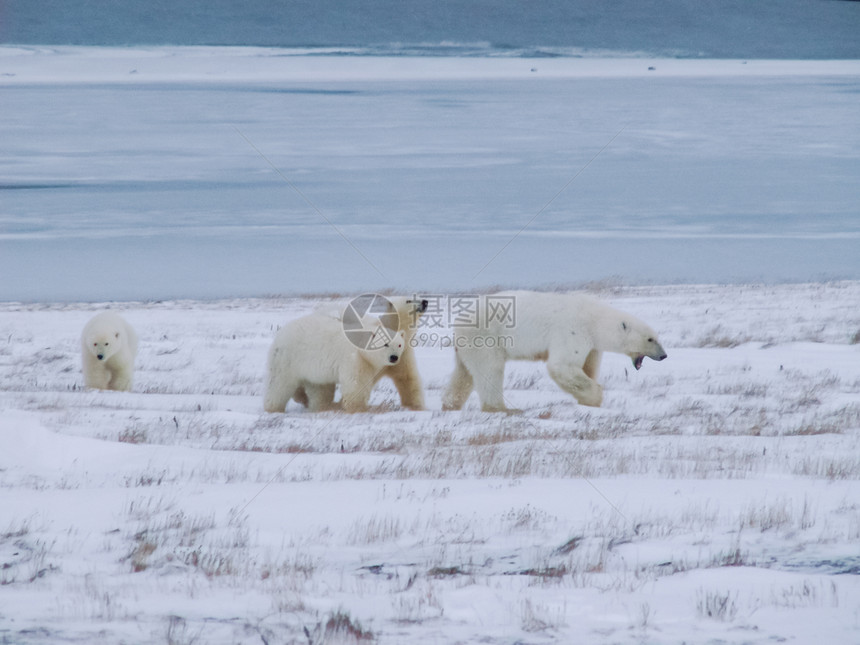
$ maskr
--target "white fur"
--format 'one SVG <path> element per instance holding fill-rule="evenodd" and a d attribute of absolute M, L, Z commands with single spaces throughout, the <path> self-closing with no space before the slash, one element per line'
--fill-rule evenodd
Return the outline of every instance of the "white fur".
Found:
<path fill-rule="evenodd" d="M 443 400 L 443 409 L 460 409 L 474 389 L 478 391 L 483 411 L 507 411 L 503 393 L 504 369 L 507 360 L 546 360 L 549 374 L 561 388 L 570 393 L 583 405 L 600 406 L 603 398 L 603 388 L 597 381 L 603 351 L 630 356 L 638 370 L 644 356 L 660 361 L 666 357 L 655 332 L 645 323 L 630 315 L 606 305 L 587 295 L 513 291 L 495 295 L 514 298 L 515 321 L 511 329 L 505 320 L 480 320 L 477 328 L 457 328 L 454 335 L 456 366 Z M 479 304 L 481 314 L 487 313 L 486 297 L 482 297 Z"/>
<path fill-rule="evenodd" d="M 134 363 L 138 347 L 138 339 L 134 330 L 128 322 L 117 313 L 110 311 L 106 311 L 95 315 L 84 327 L 81 337 L 82 359 L 82 368 L 86 387 L 107 390 L 131 391 Z"/>
<path fill-rule="evenodd" d="M 373 378 L 374 386 L 383 376 L 391 379 L 398 391 L 402 406 L 414 410 L 423 410 L 425 406 L 422 382 L 412 344 L 413 337 L 418 327 L 418 320 L 425 310 L 427 303 L 419 298 L 403 296 L 388 296 L 389 300 L 399 315 L 399 329 L 404 335 L 404 350 L 398 363 L 384 365 Z M 331 406 L 336 388 L 332 385 L 323 389 L 316 388 L 313 394 L 300 387 L 293 398 L 302 404 L 314 409 L 312 398 L 317 398 L 323 407 Z M 323 305 L 316 313 L 341 321 L 347 301 Z"/>
<path fill-rule="evenodd" d="M 267 388 L 264 397 L 264 407 L 267 412 L 283 412 L 291 398 L 307 406 L 312 412 L 332 408 L 336 384 L 341 386 L 341 407 L 348 412 L 358 412 L 367 410 L 370 393 L 381 372 L 400 360 L 407 348 L 405 334 L 400 330 L 380 349 L 360 349 L 351 343 L 345 333 L 340 319 L 321 311 L 291 321 L 278 332 L 269 351 Z"/>
<path fill-rule="evenodd" d="M 394 383 L 400 397 L 402 406 L 414 410 L 423 410 L 425 406 L 422 382 L 414 352 L 412 341 L 418 325 L 418 320 L 426 308 L 426 301 L 422 303 L 420 298 L 416 299 L 403 296 L 392 296 L 388 298 L 394 306 L 399 316 L 400 331 L 404 334 L 405 349 L 398 363 L 394 365 L 387 365 L 377 374 L 376 381 L 384 377 L 390 378 Z"/>

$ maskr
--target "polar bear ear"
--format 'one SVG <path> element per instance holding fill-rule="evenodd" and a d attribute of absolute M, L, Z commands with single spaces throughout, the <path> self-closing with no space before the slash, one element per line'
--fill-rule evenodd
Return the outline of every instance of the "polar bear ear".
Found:
<path fill-rule="evenodd" d="M 415 305 L 415 313 L 422 313 L 426 312 L 429 306 L 429 301 L 426 299 L 410 299 L 406 301 L 406 304 L 411 305 Z"/>

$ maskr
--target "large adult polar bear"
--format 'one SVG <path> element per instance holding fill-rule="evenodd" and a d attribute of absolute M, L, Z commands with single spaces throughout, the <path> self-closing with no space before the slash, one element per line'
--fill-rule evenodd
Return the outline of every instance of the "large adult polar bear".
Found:
<path fill-rule="evenodd" d="M 91 318 L 85 326 L 81 334 L 82 368 L 86 387 L 107 390 L 131 391 L 134 363 L 138 347 L 138 339 L 134 330 L 128 322 L 117 313 L 110 311 L 104 311 Z"/>
<path fill-rule="evenodd" d="M 455 328 L 456 367 L 443 398 L 443 409 L 461 409 L 474 388 L 478 392 L 483 411 L 507 411 L 502 389 L 506 360 L 540 360 L 546 362 L 549 374 L 562 389 L 573 395 L 581 405 L 601 406 L 604 388 L 597 382 L 603 351 L 628 355 L 638 371 L 645 357 L 660 361 L 668 357 L 655 333 L 648 325 L 631 315 L 604 304 L 586 294 L 570 294 L 512 291 L 480 297 L 474 326 Z"/>
<path fill-rule="evenodd" d="M 429 305 L 428 300 L 415 296 L 376 296 L 377 301 L 385 303 L 389 312 L 397 312 L 398 330 L 403 333 L 405 346 L 398 362 L 385 365 L 376 372 L 373 381 L 374 386 L 383 377 L 389 377 L 396 387 L 403 407 L 415 410 L 423 410 L 425 406 L 423 387 L 414 352 L 412 340 L 419 324 L 419 319 L 426 311 Z M 336 386 L 332 385 L 317 387 L 313 393 L 307 392 L 305 387 L 300 387 L 294 395 L 293 399 L 311 409 L 323 409 L 333 404 Z M 342 321 L 344 312 L 350 302 L 342 301 L 327 304 L 317 309 L 316 313 Z M 385 311 L 376 311 L 384 315 Z"/>
<path fill-rule="evenodd" d="M 352 343 L 345 334 L 342 321 L 324 313 L 316 312 L 292 321 L 279 330 L 270 349 L 268 357 L 268 377 L 263 406 L 267 412 L 283 412 L 291 397 L 303 403 L 312 411 L 324 410 L 332 406 L 335 387 L 341 385 L 342 408 L 348 412 L 367 411 L 370 394 L 379 372 L 387 366 L 398 363 L 406 346 L 402 330 L 392 334 L 382 324 L 377 324 L 366 346 L 361 348 Z"/>

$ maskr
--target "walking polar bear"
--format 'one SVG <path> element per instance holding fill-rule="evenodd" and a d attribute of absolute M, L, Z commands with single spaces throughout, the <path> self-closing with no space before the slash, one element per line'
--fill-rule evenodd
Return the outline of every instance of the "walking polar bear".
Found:
<path fill-rule="evenodd" d="M 282 412 L 291 398 L 313 412 L 333 408 L 336 386 L 341 385 L 341 407 L 348 412 L 366 411 L 373 386 L 385 375 L 395 382 L 403 406 L 413 409 L 423 409 L 424 401 L 421 381 L 410 342 L 419 316 L 426 310 L 427 301 L 404 298 L 384 298 L 376 296 L 386 307 L 379 313 L 386 321 L 377 320 L 373 326 L 378 336 L 370 340 L 368 348 L 357 347 L 347 336 L 345 329 L 345 305 L 329 305 L 292 322 L 279 331 L 269 351 L 268 378 L 263 408 L 269 412 Z M 365 323 L 374 321 L 372 315 Z"/>
<path fill-rule="evenodd" d="M 548 373 L 561 388 L 574 396 L 580 404 L 599 407 L 603 399 L 603 388 L 597 381 L 603 352 L 621 353 L 630 357 L 636 370 L 640 368 L 645 357 L 662 362 L 667 356 L 654 331 L 642 321 L 584 294 L 567 294 L 518 291 L 510 291 L 479 298 L 479 311 L 484 317 L 476 326 L 455 329 L 454 341 L 456 365 L 443 399 L 443 409 L 452 410 L 462 408 L 473 389 L 477 390 L 483 411 L 508 411 L 503 395 L 504 368 L 507 360 L 538 360 L 547 362 Z M 506 304 L 505 315 L 494 315 L 500 304 Z"/>
<path fill-rule="evenodd" d="M 95 315 L 84 327 L 81 337 L 82 359 L 82 366 L 85 387 L 106 390 L 131 391 L 134 363 L 138 347 L 138 339 L 134 330 L 128 322 L 117 313 L 110 311 L 106 311 Z"/>

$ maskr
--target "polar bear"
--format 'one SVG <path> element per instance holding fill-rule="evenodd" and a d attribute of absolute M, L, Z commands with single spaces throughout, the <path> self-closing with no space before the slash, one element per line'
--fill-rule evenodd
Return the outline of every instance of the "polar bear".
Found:
<path fill-rule="evenodd" d="M 133 327 L 122 317 L 113 311 L 104 311 L 93 316 L 84 327 L 81 337 L 82 359 L 82 368 L 86 387 L 107 390 L 131 391 L 134 363 L 138 348 L 138 339 Z"/>
<path fill-rule="evenodd" d="M 456 365 L 443 399 L 443 410 L 461 409 L 474 388 L 478 392 L 483 411 L 507 411 L 503 393 L 504 368 L 506 360 L 540 360 L 546 362 L 549 374 L 562 389 L 573 395 L 580 404 L 599 407 L 603 398 L 603 388 L 597 381 L 603 351 L 628 355 L 638 371 L 645 357 L 662 362 L 667 356 L 654 331 L 642 321 L 584 294 L 570 294 L 512 291 L 480 297 L 478 311 L 483 317 L 475 320 L 475 326 L 456 328 L 454 338 Z"/>
<path fill-rule="evenodd" d="M 415 296 L 375 296 L 378 302 L 384 302 L 387 309 L 397 314 L 398 329 L 404 335 L 404 349 L 398 362 L 384 365 L 373 378 L 373 386 L 384 376 L 392 380 L 398 392 L 403 407 L 414 410 L 423 410 L 425 406 L 422 382 L 413 348 L 413 337 L 418 327 L 419 319 L 426 311 L 429 305 L 428 300 Z M 298 389 L 293 398 L 301 404 L 314 409 L 311 399 L 315 398 L 319 406 L 330 407 L 334 401 L 335 389 L 334 384 L 315 388 L 313 396 L 303 386 Z M 320 307 L 315 313 L 342 321 L 348 302 L 336 302 Z M 374 296 L 374 294 L 366 294 L 360 297 Z"/>
<path fill-rule="evenodd" d="M 371 391 L 381 371 L 400 362 L 407 345 L 403 331 L 392 332 L 380 323 L 374 325 L 365 349 L 358 347 L 347 337 L 340 319 L 323 312 L 315 312 L 290 322 L 279 330 L 270 348 L 268 358 L 268 376 L 263 408 L 268 412 L 284 412 L 288 401 L 292 398 L 305 405 L 313 412 L 332 408 L 336 384 L 341 386 L 341 402 L 343 410 L 350 412 L 366 411 Z"/>

